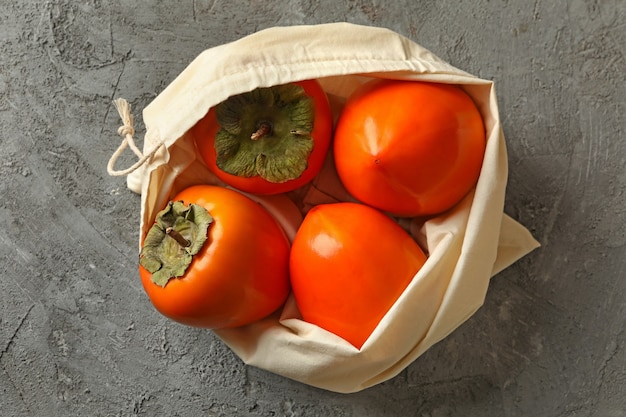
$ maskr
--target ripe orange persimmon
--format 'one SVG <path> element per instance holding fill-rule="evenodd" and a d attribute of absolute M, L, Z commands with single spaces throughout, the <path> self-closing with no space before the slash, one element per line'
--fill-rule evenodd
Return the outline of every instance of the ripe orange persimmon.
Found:
<path fill-rule="evenodd" d="M 143 287 L 156 309 L 165 316 L 182 324 L 213 329 L 236 327 L 251 323 L 271 314 L 284 303 L 289 293 L 288 265 L 290 245 L 288 238 L 275 219 L 258 203 L 234 190 L 210 185 L 196 185 L 188 188 L 177 194 L 159 214 L 154 224 L 143 240 L 139 270 Z"/>
<path fill-rule="evenodd" d="M 375 79 L 364 84 L 350 96 L 339 118 L 334 139 L 334 155 L 337 172 L 346 189 L 358 200 L 384 211 L 400 216 L 420 216 L 436 214 L 448 210 L 461 200 L 475 185 L 479 176 L 485 151 L 485 129 L 482 117 L 472 99 L 458 86 L 446 84 L 409 81 Z"/>
<path fill-rule="evenodd" d="M 344 202 L 318 205 L 308 212 L 294 239 L 290 256 L 290 276 L 293 293 L 303 319 L 343 338 L 360 349 L 380 321 L 407 287 L 426 260 L 426 256 L 409 234 L 390 218 L 378 210 L 363 204 Z"/>
<path fill-rule="evenodd" d="M 211 172 L 226 184 L 243 191 L 256 194 L 277 194 L 293 190 L 311 181 L 320 170 L 330 146 L 333 120 L 327 96 L 317 80 L 305 80 L 288 84 L 261 88 L 231 97 L 211 109 L 190 131 L 195 138 L 197 149 Z"/>

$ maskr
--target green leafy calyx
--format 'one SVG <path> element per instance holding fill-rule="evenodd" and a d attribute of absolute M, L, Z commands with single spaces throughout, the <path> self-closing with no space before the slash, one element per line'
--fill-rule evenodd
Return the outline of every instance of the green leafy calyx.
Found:
<path fill-rule="evenodd" d="M 315 108 L 313 99 L 309 97 L 301 86 L 294 83 L 266 88 L 258 88 L 250 92 L 233 96 L 216 106 L 216 115 L 220 128 L 215 139 L 216 163 L 221 170 L 233 175 L 244 177 L 258 176 L 270 182 L 281 183 L 300 177 L 306 169 L 309 156 L 312 151 L 314 142 L 311 136 L 314 123 Z"/>
<path fill-rule="evenodd" d="M 183 276 L 193 258 L 200 250 L 208 239 L 208 228 L 214 219 L 205 208 L 196 204 L 191 204 L 187 207 L 182 201 L 168 202 L 167 207 L 157 214 L 154 225 L 150 228 L 146 236 L 143 247 L 140 253 L 140 265 L 152 274 L 152 281 L 163 288 L 172 278 Z"/>

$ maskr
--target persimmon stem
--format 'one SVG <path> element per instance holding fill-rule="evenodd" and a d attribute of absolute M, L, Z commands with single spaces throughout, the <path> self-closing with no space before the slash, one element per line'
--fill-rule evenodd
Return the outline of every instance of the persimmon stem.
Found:
<path fill-rule="evenodd" d="M 183 247 L 189 247 L 191 244 L 191 242 L 183 237 L 182 235 L 171 227 L 168 227 L 165 232 L 169 236 L 175 240 Z"/>
<path fill-rule="evenodd" d="M 250 138 L 252 140 L 257 140 L 271 133 L 272 129 L 272 127 L 270 123 L 264 121 L 259 124 L 257 131 L 252 134 Z"/>

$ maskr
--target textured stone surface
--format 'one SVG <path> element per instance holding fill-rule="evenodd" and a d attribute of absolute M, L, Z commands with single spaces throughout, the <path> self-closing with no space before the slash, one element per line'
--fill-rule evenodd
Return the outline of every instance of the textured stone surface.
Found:
<path fill-rule="evenodd" d="M 626 417 L 626 165 L 625 2 L 621 0 L 590 0 L 514 2 L 506 0 L 423 0 L 371 1 L 307 0 L 146 2 L 134 0 L 0 1 L 0 269 L 0 414 L 4 416 L 330 416 Z M 502 119 L 509 147 L 510 173 L 506 211 L 529 228 L 544 246 L 494 278 L 483 309 L 393 380 L 354 395 L 342 395 L 321 391 L 242 364 L 212 333 L 176 325 L 153 313 L 136 276 L 139 197 L 126 189 L 124 179 L 107 177 L 105 166 L 119 139 L 115 134 L 119 121 L 110 101 L 119 95 L 128 99 L 136 110 L 146 106 L 202 49 L 227 42 L 268 26 L 341 21 L 388 27 L 415 40 L 455 66 L 496 82 Z M 138 116 L 138 137 L 144 133 Z"/>

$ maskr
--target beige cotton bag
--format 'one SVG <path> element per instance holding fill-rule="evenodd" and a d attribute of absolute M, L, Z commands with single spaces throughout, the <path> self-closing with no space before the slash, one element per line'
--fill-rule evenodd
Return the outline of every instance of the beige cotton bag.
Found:
<path fill-rule="evenodd" d="M 196 183 L 220 183 L 208 170 L 196 153 L 193 139 L 186 132 L 214 106 L 233 95 L 265 87 L 306 79 L 319 79 L 328 95 L 336 117 L 351 90 L 370 77 L 378 77 L 460 84 L 475 101 L 485 121 L 488 139 L 482 170 L 475 191 L 450 212 L 422 223 L 411 219 L 398 220 L 430 254 L 427 262 L 360 350 L 335 335 L 301 320 L 293 297 L 275 315 L 242 328 L 214 331 L 245 363 L 310 385 L 337 392 L 356 392 L 394 377 L 431 346 L 445 337 L 466 320 L 483 304 L 490 278 L 539 245 L 526 229 L 503 213 L 507 168 L 505 142 L 499 118 L 493 83 L 473 76 L 451 66 L 410 40 L 386 29 L 342 23 L 271 28 L 202 52 L 142 113 L 146 131 L 142 152 L 133 143 L 132 116 L 122 100 L 117 103 L 125 124 L 119 131 L 125 140 L 108 164 L 111 175 L 127 175 L 128 188 L 141 193 L 141 235 L 145 234 L 156 214 L 178 190 Z M 333 172 L 332 161 L 327 161 L 326 167 L 306 190 L 295 195 L 302 211 L 318 203 L 344 200 L 348 197 Z M 128 145 L 140 160 L 128 170 L 116 171 L 114 167 L 117 157 Z M 291 237 L 302 214 L 298 212 L 292 220 Z"/>

